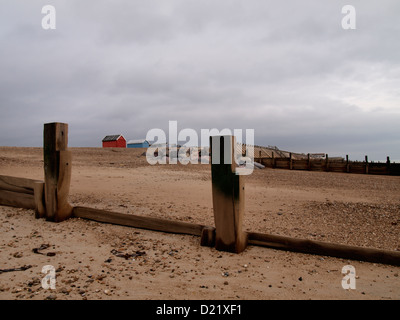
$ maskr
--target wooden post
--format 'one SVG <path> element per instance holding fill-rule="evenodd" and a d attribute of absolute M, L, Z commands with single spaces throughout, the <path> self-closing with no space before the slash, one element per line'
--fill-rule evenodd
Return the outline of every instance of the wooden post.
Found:
<path fill-rule="evenodd" d="M 346 171 L 348 174 L 350 170 L 348 169 L 350 169 L 349 166 L 349 157 L 350 156 L 346 155 Z"/>
<path fill-rule="evenodd" d="M 244 216 L 244 183 L 241 175 L 236 174 L 234 147 L 236 143 L 234 136 L 214 136 L 210 137 L 211 159 L 212 188 L 214 217 L 216 230 L 215 231 L 215 248 L 218 250 L 239 253 L 243 251 L 247 245 L 247 233 L 242 231 L 242 227 Z"/>
<path fill-rule="evenodd" d="M 272 168 L 275 168 L 275 162 L 274 153 L 272 150 Z"/>
<path fill-rule="evenodd" d="M 289 156 L 289 168 L 291 171 L 293 167 L 292 162 L 292 153 L 290 153 Z"/>
<path fill-rule="evenodd" d="M 68 203 L 68 199 L 71 175 L 71 153 L 67 150 L 68 140 L 68 124 L 60 123 L 48 123 L 44 125 L 44 163 L 45 185 L 45 196 L 46 218 L 47 220 L 59 222 L 64 220 L 70 217 L 72 213 L 72 206 Z"/>
<path fill-rule="evenodd" d="M 390 158 L 391 157 L 387 156 L 387 162 L 386 160 L 387 170 L 387 174 L 391 175 L 389 174 L 391 174 L 390 163 Z"/>
<path fill-rule="evenodd" d="M 307 166 L 308 170 L 311 170 L 310 153 L 308 153 L 307 158 L 308 159 Z"/>
<path fill-rule="evenodd" d="M 368 157 L 366 154 L 365 159 L 365 172 L 367 175 L 369 170 L 368 165 Z"/>
<path fill-rule="evenodd" d="M 326 156 L 326 171 L 329 171 L 329 158 L 327 153 Z"/>

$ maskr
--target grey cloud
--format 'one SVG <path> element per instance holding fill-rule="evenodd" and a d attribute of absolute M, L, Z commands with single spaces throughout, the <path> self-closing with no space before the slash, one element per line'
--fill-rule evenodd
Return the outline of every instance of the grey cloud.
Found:
<path fill-rule="evenodd" d="M 129 138 L 142 138 L 150 128 L 168 128 L 168 120 L 178 120 L 179 128 L 255 128 L 257 144 L 276 145 L 299 152 L 315 151 L 352 154 L 361 158 L 367 152 L 381 158 L 387 155 L 400 159 L 398 138 L 400 70 L 398 34 L 400 30 L 398 19 L 400 4 L 394 0 L 380 2 L 352 0 L 357 12 L 357 29 L 344 31 L 341 27 L 341 9 L 346 1 L 269 1 L 253 0 L 245 2 L 236 0 L 212 1 L 183 0 L 167 1 L 83 1 L 54 2 L 57 12 L 57 30 L 45 31 L 40 27 L 42 1 L 2 1 L 0 13 L 0 145 L 41 145 L 43 123 L 53 121 L 68 122 L 70 126 L 70 144 L 74 146 L 97 146 L 105 134 L 123 133 Z M 15 133 L 15 123 L 21 123 L 22 130 Z"/>

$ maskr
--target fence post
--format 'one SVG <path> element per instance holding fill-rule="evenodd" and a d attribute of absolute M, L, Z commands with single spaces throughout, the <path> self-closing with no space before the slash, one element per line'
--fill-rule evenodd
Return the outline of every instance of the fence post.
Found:
<path fill-rule="evenodd" d="M 329 171 L 329 158 L 327 153 L 326 156 L 326 171 Z"/>
<path fill-rule="evenodd" d="M 218 250 L 238 253 L 244 250 L 247 245 L 247 233 L 242 231 L 242 227 L 244 216 L 244 183 L 241 175 L 235 174 L 235 145 L 236 141 L 234 136 L 210 136 L 211 160 L 212 188 L 214 217 L 216 230 L 215 231 L 215 248 Z"/>
<path fill-rule="evenodd" d="M 308 153 L 307 157 L 308 163 L 307 161 L 307 166 L 308 170 L 311 170 L 310 153 Z"/>
<path fill-rule="evenodd" d="M 349 157 L 350 156 L 346 155 L 346 171 L 348 174 L 350 170 L 349 169 Z"/>
<path fill-rule="evenodd" d="M 67 150 L 68 142 L 68 124 L 62 123 L 48 123 L 44 125 L 44 145 L 43 150 L 44 154 L 45 196 L 45 216 L 47 220 L 59 222 L 64 220 L 70 217 L 72 213 L 72 206 L 68 203 L 68 199 L 71 175 L 71 152 Z"/>
<path fill-rule="evenodd" d="M 274 153 L 272 150 L 272 168 L 275 168 L 275 160 Z"/>
<path fill-rule="evenodd" d="M 391 174 L 390 165 L 390 158 L 391 157 L 387 156 L 387 162 L 386 160 L 387 168 L 387 174 L 391 175 L 389 174 Z"/>
<path fill-rule="evenodd" d="M 366 154 L 365 159 L 365 172 L 367 175 L 369 170 L 368 165 L 368 157 Z"/>
<path fill-rule="evenodd" d="M 292 153 L 290 153 L 289 156 L 289 169 L 292 170 L 293 166 L 292 157 Z"/>

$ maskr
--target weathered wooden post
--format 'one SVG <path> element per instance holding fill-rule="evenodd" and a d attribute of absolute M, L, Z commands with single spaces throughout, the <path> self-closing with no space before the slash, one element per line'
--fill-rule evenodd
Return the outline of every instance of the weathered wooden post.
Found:
<path fill-rule="evenodd" d="M 326 156 L 326 171 L 329 171 L 329 158 L 327 153 Z"/>
<path fill-rule="evenodd" d="M 346 155 L 346 171 L 348 174 L 350 170 L 349 163 L 349 157 L 350 156 Z"/>
<path fill-rule="evenodd" d="M 275 160 L 274 153 L 272 150 L 272 168 L 275 168 Z"/>
<path fill-rule="evenodd" d="M 310 170 L 311 170 L 310 154 L 311 153 L 308 153 L 307 158 L 307 169 Z"/>
<path fill-rule="evenodd" d="M 389 174 L 391 174 L 390 165 L 390 158 L 391 157 L 387 156 L 386 166 L 387 170 L 387 174 L 391 175 Z"/>
<path fill-rule="evenodd" d="M 292 153 L 290 153 L 289 156 L 289 169 L 292 170 L 293 166 L 293 162 L 292 159 L 293 161 L 292 157 Z"/>
<path fill-rule="evenodd" d="M 369 169 L 368 166 L 368 157 L 366 154 L 365 159 L 365 174 L 368 174 Z"/>
<path fill-rule="evenodd" d="M 68 197 L 70 185 L 71 173 L 71 152 L 67 150 L 68 142 L 68 124 L 62 123 L 48 123 L 44 125 L 44 163 L 45 185 L 45 216 L 47 220 L 58 222 L 69 218 L 72 213 L 72 207 L 68 202 Z"/>
<path fill-rule="evenodd" d="M 242 231 L 242 227 L 244 216 L 244 183 L 241 175 L 236 174 L 235 163 L 235 148 L 236 142 L 234 136 L 215 136 L 210 137 L 211 157 L 212 188 L 214 217 L 216 230 L 215 231 L 215 248 L 218 250 L 239 253 L 243 251 L 247 245 L 247 233 Z"/>

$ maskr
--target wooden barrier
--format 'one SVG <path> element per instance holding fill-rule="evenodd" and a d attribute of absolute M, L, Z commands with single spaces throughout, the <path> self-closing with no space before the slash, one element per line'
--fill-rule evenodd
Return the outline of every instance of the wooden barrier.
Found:
<path fill-rule="evenodd" d="M 48 123 L 44 125 L 44 162 L 45 184 L 45 217 L 47 220 L 59 222 L 71 217 L 73 207 L 68 203 L 68 197 L 70 185 L 71 173 L 71 153 L 67 150 L 68 142 L 68 125 L 63 123 Z"/>
<path fill-rule="evenodd" d="M 248 241 L 249 245 L 263 246 L 265 247 L 288 251 L 322 255 L 348 259 L 352 260 L 356 260 L 400 266 L 400 252 L 380 249 L 345 245 L 305 239 L 299 239 L 282 236 L 249 232 L 248 235 Z"/>
<path fill-rule="evenodd" d="M 37 216 L 43 214 L 44 210 L 43 196 L 44 182 L 36 180 L 17 177 L 5 176 L 0 176 L 0 204 L 10 206 L 23 208 L 28 209 L 34 209 Z"/>
<path fill-rule="evenodd" d="M 10 206 L 23 208 L 28 209 L 35 209 L 35 200 L 33 195 L 25 193 L 21 193 L 10 191 L 4 190 L 0 190 L 0 204 Z"/>
<path fill-rule="evenodd" d="M 365 160 L 361 162 L 357 161 L 349 161 L 348 155 L 346 155 L 346 159 L 340 160 L 334 159 L 330 159 L 327 154 L 325 159 L 311 159 L 310 154 L 309 154 L 303 159 L 293 159 L 289 153 L 289 158 L 276 158 L 272 152 L 272 157 L 266 158 L 257 158 L 254 160 L 269 168 L 273 168 L 294 170 L 325 171 L 343 173 L 365 174 L 388 175 L 393 175 L 400 176 L 400 164 L 396 163 L 391 163 L 388 156 L 386 163 L 376 163 L 368 161 L 368 156 L 365 156 Z"/>
<path fill-rule="evenodd" d="M 34 193 L 34 184 L 35 180 L 17 177 L 5 176 L 0 176 L 0 190 L 6 190 L 18 193 L 23 193 L 33 195 Z"/>
<path fill-rule="evenodd" d="M 90 208 L 77 206 L 73 208 L 73 216 L 75 217 L 87 219 L 101 222 L 114 224 L 138 228 L 171 233 L 186 234 L 190 235 L 201 236 L 203 230 L 206 226 L 190 223 L 157 218 L 140 216 L 107 211 L 99 209 Z"/>

